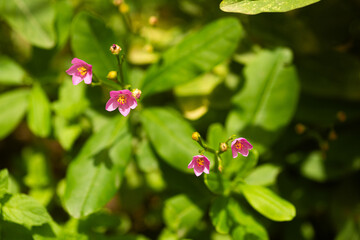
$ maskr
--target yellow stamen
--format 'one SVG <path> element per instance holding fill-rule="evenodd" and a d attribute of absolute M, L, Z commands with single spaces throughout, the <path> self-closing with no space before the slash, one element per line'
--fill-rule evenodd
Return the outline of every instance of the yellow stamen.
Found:
<path fill-rule="evenodd" d="M 117 100 L 117 102 L 121 104 L 122 105 L 123 105 L 127 102 L 127 98 L 123 95 L 119 96 L 119 98 Z"/>
<path fill-rule="evenodd" d="M 203 166 L 204 165 L 204 161 L 203 158 L 198 158 L 197 161 L 198 166 Z"/>
<path fill-rule="evenodd" d="M 238 140 L 235 144 L 235 148 L 241 150 L 243 146 Z"/>
<path fill-rule="evenodd" d="M 83 66 L 82 66 L 78 68 L 77 67 L 78 72 L 83 76 L 87 73 L 87 69 Z"/>

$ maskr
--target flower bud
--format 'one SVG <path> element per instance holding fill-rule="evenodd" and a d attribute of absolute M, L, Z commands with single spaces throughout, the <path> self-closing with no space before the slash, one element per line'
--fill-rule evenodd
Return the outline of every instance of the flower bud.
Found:
<path fill-rule="evenodd" d="M 116 6 L 118 6 L 122 4 L 123 2 L 123 0 L 113 0 L 113 4 Z"/>
<path fill-rule="evenodd" d="M 107 79 L 116 79 L 117 77 L 117 72 L 115 71 L 110 71 L 107 76 Z"/>
<path fill-rule="evenodd" d="M 196 141 L 199 141 L 201 136 L 200 135 L 198 132 L 194 132 L 192 135 L 192 139 Z"/>
<path fill-rule="evenodd" d="M 295 125 L 295 132 L 300 135 L 301 134 L 303 134 L 305 132 L 306 128 L 303 124 L 299 123 Z"/>
<path fill-rule="evenodd" d="M 151 16 L 148 21 L 150 22 L 148 23 L 152 26 L 155 26 L 158 22 L 158 18 L 155 16 Z"/>
<path fill-rule="evenodd" d="M 332 140 L 333 141 L 337 139 L 337 135 L 335 131 L 333 130 L 330 131 L 328 136 L 329 140 Z"/>
<path fill-rule="evenodd" d="M 226 151 L 228 147 L 226 143 L 220 143 L 220 150 L 221 152 L 225 152 Z"/>
<path fill-rule="evenodd" d="M 128 13 L 130 8 L 129 9 L 129 5 L 124 2 L 121 4 L 120 3 L 119 10 L 121 13 Z"/>
<path fill-rule="evenodd" d="M 337 119 L 341 122 L 345 122 L 347 117 L 345 113 L 346 112 L 340 111 L 338 112 L 337 113 Z"/>
<path fill-rule="evenodd" d="M 118 55 L 122 49 L 121 48 L 119 45 L 115 44 L 113 44 L 110 48 L 111 53 L 115 55 Z"/>
<path fill-rule="evenodd" d="M 137 99 L 139 99 L 141 95 L 142 91 L 138 89 L 134 89 L 133 91 L 132 89 L 132 96 L 136 98 Z"/>

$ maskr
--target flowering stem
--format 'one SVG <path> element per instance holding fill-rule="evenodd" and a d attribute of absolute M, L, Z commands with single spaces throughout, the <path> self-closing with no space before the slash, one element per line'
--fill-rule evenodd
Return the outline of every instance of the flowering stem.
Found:
<path fill-rule="evenodd" d="M 117 77 L 120 84 L 123 89 L 125 88 L 125 84 L 123 70 L 122 65 L 124 57 L 124 55 L 121 55 L 121 60 L 119 55 L 115 55 L 117 60 L 118 66 L 118 77 Z"/>
<path fill-rule="evenodd" d="M 91 85 L 93 86 L 97 86 L 102 84 L 102 80 L 99 78 L 93 73 L 93 77 L 96 81 L 97 82 L 92 82 Z"/>

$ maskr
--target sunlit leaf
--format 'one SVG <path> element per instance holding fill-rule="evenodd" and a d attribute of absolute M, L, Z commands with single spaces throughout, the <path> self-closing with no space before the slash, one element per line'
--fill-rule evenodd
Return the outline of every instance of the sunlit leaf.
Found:
<path fill-rule="evenodd" d="M 295 207 L 290 203 L 280 197 L 270 190 L 264 187 L 244 184 L 241 187 L 245 197 L 252 207 L 253 207 L 260 213 L 266 217 L 272 220 L 277 221 L 290 221 L 295 217 L 296 213 Z"/>
<path fill-rule="evenodd" d="M 317 2 L 321 0 L 254 0 L 256 1 L 250 0 L 223 0 L 220 4 L 220 9 L 226 12 L 232 12 L 248 14 L 257 14 L 263 12 L 285 12 L 290 11 L 294 9 L 300 8 Z"/>
<path fill-rule="evenodd" d="M 45 92 L 42 88 L 40 84 L 34 84 L 34 85 L 30 93 L 29 102 L 29 108 L 27 117 L 27 121 L 30 129 L 35 135 L 42 137 L 46 137 L 50 134 L 51 126 L 51 120 L 50 103 L 47 96 Z"/>
<path fill-rule="evenodd" d="M 11 91 L 7 92 L 0 95 L 0 107 L 1 111 L 0 118 L 0 139 L 5 137 L 14 130 L 19 123 L 22 119 L 28 106 L 28 102 L 29 90 L 25 89 L 18 89 Z"/>
<path fill-rule="evenodd" d="M 245 179 L 246 183 L 252 185 L 260 185 L 265 186 L 274 184 L 278 175 L 280 172 L 280 167 L 270 164 L 265 164 L 258 167 L 251 172 Z"/>
<path fill-rule="evenodd" d="M 2 169 L 0 172 L 0 197 L 2 197 L 8 190 L 8 173 L 7 169 Z"/>
<path fill-rule="evenodd" d="M 51 1 L 43 0 L 16 0 L 12 1 L 2 0 L 0 2 L 0 12 L 2 16 L 16 32 L 22 36 L 34 45 L 43 48 L 52 48 L 55 44 L 55 33 L 54 29 L 55 11 L 54 7 Z"/>
<path fill-rule="evenodd" d="M 20 85 L 24 83 L 24 78 L 26 74 L 22 67 L 12 59 L 5 56 L 0 56 L 0 73 L 1 71 L 0 78 L 0 84 L 9 85 Z"/>
<path fill-rule="evenodd" d="M 38 226 L 50 221 L 51 218 L 44 207 L 34 199 L 26 195 L 19 194 L 17 195 L 6 195 L 10 197 L 3 203 L 2 212 L 4 220 L 5 220 L 20 224 L 27 226 Z"/>
<path fill-rule="evenodd" d="M 143 82 L 142 90 L 144 96 L 167 90 L 175 86 L 191 81 L 197 76 L 208 71 L 229 57 L 234 51 L 240 39 L 243 35 L 243 31 L 241 26 L 237 20 L 233 18 L 223 18 L 208 25 L 198 32 L 188 37 L 165 53 L 158 63 L 153 65 L 149 70 Z"/>

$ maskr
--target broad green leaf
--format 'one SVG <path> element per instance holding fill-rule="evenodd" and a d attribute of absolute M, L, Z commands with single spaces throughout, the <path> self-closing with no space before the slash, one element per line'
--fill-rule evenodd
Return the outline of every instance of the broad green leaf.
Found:
<path fill-rule="evenodd" d="M 39 226 L 52 220 L 44 207 L 38 202 L 32 198 L 26 195 L 20 194 L 15 195 L 8 195 L 9 199 L 3 203 L 2 212 L 4 220 L 9 221 L 30 227 L 33 226 Z"/>
<path fill-rule="evenodd" d="M 49 166 L 45 155 L 43 152 L 37 151 L 30 148 L 26 148 L 28 149 L 23 150 L 22 155 L 26 167 L 27 173 L 28 174 L 24 177 L 24 181 L 25 185 L 31 188 L 40 188 L 45 187 L 49 185 L 51 181 L 50 172 Z"/>
<path fill-rule="evenodd" d="M 257 239 L 265 240 L 269 239 L 268 235 L 265 228 L 253 217 L 249 211 L 247 211 L 245 207 L 239 202 L 232 198 L 230 198 L 227 207 L 230 214 L 232 218 L 236 223 L 240 225 L 232 231 L 232 235 L 234 239 L 247 239 L 247 237 Z"/>
<path fill-rule="evenodd" d="M 226 179 L 223 174 L 219 172 L 214 170 L 214 171 L 209 174 L 204 175 L 204 180 L 205 184 L 211 192 L 215 193 L 216 194 L 223 194 L 225 195 L 229 193 L 231 189 L 231 184 L 230 180 Z"/>
<path fill-rule="evenodd" d="M 29 102 L 29 107 L 28 111 L 27 120 L 30 130 L 36 135 L 42 137 L 46 137 L 50 134 L 51 128 L 51 120 L 50 103 L 45 92 L 42 88 L 40 84 L 36 83 L 33 87 L 30 93 Z"/>
<path fill-rule="evenodd" d="M 190 124 L 183 119 L 179 114 L 174 111 L 161 108 L 153 108 L 144 109 L 142 112 L 141 119 L 148 137 L 151 140 L 152 144 L 159 155 L 170 165 L 184 172 L 190 172 L 194 171 L 187 168 L 194 155 L 198 155 L 198 149 L 195 142 L 191 138 L 192 133 L 194 132 Z"/>
<path fill-rule="evenodd" d="M 137 153 L 137 161 L 140 169 L 145 172 L 150 172 L 148 173 L 155 171 L 159 168 L 158 164 L 158 160 L 156 156 L 151 147 L 150 143 L 147 139 L 143 139 L 138 145 L 136 155 Z"/>
<path fill-rule="evenodd" d="M 0 118 L 0 139 L 2 139 L 14 130 L 19 123 L 22 119 L 28 106 L 28 98 L 29 90 L 25 89 L 18 89 L 11 91 L 7 92 L 0 95 L 0 107 L 1 111 Z"/>
<path fill-rule="evenodd" d="M 0 75 L 0 84 L 7 85 L 20 85 L 24 83 L 24 79 L 26 75 L 26 74 L 22 67 L 13 60 L 3 55 L 4 56 L 0 56 L 0 70 L 1 74 Z"/>
<path fill-rule="evenodd" d="M 70 29 L 73 16 L 73 8 L 70 1 L 57 1 L 55 2 L 56 12 L 56 19 L 55 24 L 58 41 L 57 39 L 57 46 L 58 48 L 62 48 L 64 46 L 68 39 L 70 34 Z"/>
<path fill-rule="evenodd" d="M 301 171 L 302 175 L 312 180 L 314 180 L 318 182 L 323 182 L 327 180 L 328 178 L 325 166 L 326 162 L 321 151 L 315 151 L 309 154 L 309 155 L 304 161 L 301 166 Z"/>
<path fill-rule="evenodd" d="M 22 36 L 35 46 L 48 49 L 53 47 L 55 44 L 55 35 L 54 26 L 55 14 L 55 10 L 51 1 L 45 0 L 12 0 L 14 1 L 0 0 L 0 13 L 2 16 L 16 32 Z"/>
<path fill-rule="evenodd" d="M 106 84 L 116 89 L 121 87 L 116 83 L 106 79 L 108 72 L 113 70 L 117 70 L 116 60 L 109 50 L 110 46 L 115 43 L 120 44 L 112 31 L 105 26 L 105 24 L 98 19 L 89 15 L 89 14 L 83 12 L 78 14 L 73 21 L 71 29 L 71 45 L 76 57 L 81 59 L 93 66 L 93 72 Z"/>
<path fill-rule="evenodd" d="M 249 155 L 246 157 L 240 156 L 233 160 L 235 161 L 239 161 L 239 165 L 241 165 L 236 169 L 238 169 L 236 173 L 235 173 L 237 178 L 245 178 L 256 165 L 258 161 L 259 155 L 256 149 L 252 149 L 249 151 Z"/>
<path fill-rule="evenodd" d="M 240 187 L 245 197 L 252 207 L 260 213 L 266 217 L 272 220 L 277 221 L 290 221 L 295 217 L 296 213 L 295 207 L 290 203 L 280 197 L 270 190 L 264 187 L 244 184 Z"/>
<path fill-rule="evenodd" d="M 247 126 L 260 127 L 269 131 L 274 131 L 287 125 L 291 119 L 296 108 L 299 92 L 299 87 L 298 80 L 295 68 L 290 65 L 292 55 L 289 49 L 279 48 L 273 51 L 264 50 L 260 51 L 253 61 L 248 64 L 244 69 L 244 73 L 246 80 L 244 87 L 238 94 L 233 97 L 232 101 L 238 108 L 237 112 L 239 115 L 236 130 L 241 131 Z"/>
<path fill-rule="evenodd" d="M 83 83 L 76 86 L 73 85 L 70 79 L 63 82 L 59 90 L 59 100 L 53 103 L 53 107 L 56 114 L 66 119 L 70 120 L 75 118 L 81 114 L 85 111 L 89 104 L 89 100 L 85 96 L 86 87 Z"/>
<path fill-rule="evenodd" d="M 6 169 L 2 169 L 0 172 L 0 199 L 8 190 L 8 170 Z"/>
<path fill-rule="evenodd" d="M 108 123 L 104 128 L 94 135 L 88 140 L 75 160 L 71 163 L 67 172 L 66 183 L 66 189 L 64 199 L 66 208 L 71 215 L 76 218 L 88 215 L 101 208 L 113 197 L 120 185 L 122 177 L 124 174 L 125 168 L 130 159 L 131 149 L 131 138 L 125 127 L 126 119 L 117 117 Z M 111 146 L 110 150 L 106 150 Z"/>
<path fill-rule="evenodd" d="M 54 125 L 55 135 L 62 147 L 66 150 L 67 150 L 71 149 L 75 141 L 80 135 L 82 131 L 82 128 L 80 124 L 72 124 L 66 119 L 60 116 L 55 116 L 54 121 Z"/>
<path fill-rule="evenodd" d="M 220 4 L 220 10 L 227 12 L 233 12 L 247 14 L 256 14 L 264 12 L 285 12 L 290 11 L 294 9 L 300 8 L 317 2 L 321 0 L 255 0 L 257 1 L 249 0 L 223 0 Z"/>
<path fill-rule="evenodd" d="M 276 181 L 276 179 L 281 170 L 280 167 L 270 164 L 265 164 L 260 166 L 255 169 L 245 178 L 245 182 L 250 185 L 257 185 L 266 186 L 274 184 Z"/>
<path fill-rule="evenodd" d="M 195 203 L 185 195 L 181 194 L 168 199 L 165 203 L 163 215 L 164 216 L 164 220 L 167 226 L 174 231 L 177 232 L 179 237 L 183 236 L 190 230 L 198 224 L 202 217 L 205 212 Z"/>
<path fill-rule="evenodd" d="M 228 234 L 230 230 L 233 225 L 234 224 L 227 207 L 229 200 L 229 198 L 221 196 L 217 198 L 216 198 L 214 202 L 212 204 L 209 213 L 212 223 L 215 228 L 217 232 L 224 234 Z"/>
<path fill-rule="evenodd" d="M 208 25 L 198 32 L 188 37 L 165 53 L 158 63 L 153 65 L 149 70 L 143 81 L 142 91 L 144 96 L 167 90 L 175 86 L 183 84 L 192 80 L 199 75 L 212 69 L 213 67 L 222 62 L 230 56 L 238 45 L 239 40 L 243 35 L 243 30 L 237 19 L 231 18 L 223 18 Z"/>
<path fill-rule="evenodd" d="M 6 221 L 1 221 L 1 240 L 33 240 L 31 233 L 26 227 L 12 222 Z"/>

